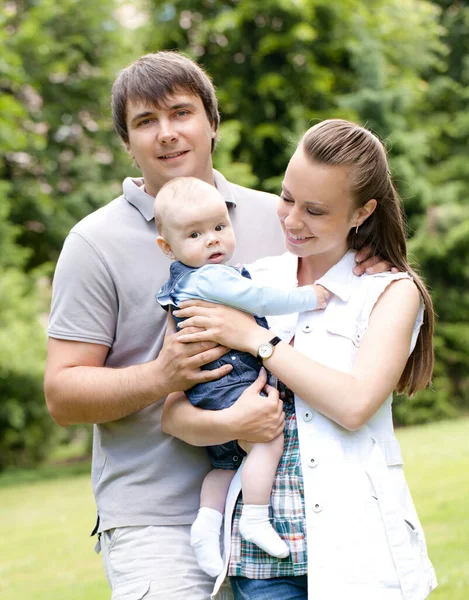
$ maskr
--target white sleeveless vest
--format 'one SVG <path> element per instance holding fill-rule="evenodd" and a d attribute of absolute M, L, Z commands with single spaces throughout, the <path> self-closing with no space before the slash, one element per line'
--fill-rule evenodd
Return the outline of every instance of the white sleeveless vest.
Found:
<path fill-rule="evenodd" d="M 391 395 L 365 426 L 356 431 L 349 431 L 316 411 L 296 395 L 295 402 L 305 494 L 308 556 L 308 595 L 313 600 L 423 600 L 437 585 L 434 571 L 427 554 L 425 538 L 403 473 L 401 452 L 392 425 Z M 295 335 L 295 348 L 313 360 L 340 371 L 350 372 L 356 352 L 366 330 L 372 309 L 381 294 L 392 281 L 410 276 L 405 273 L 355 277 L 351 271 L 355 264 L 353 251 L 348 253 L 318 281 L 334 294 L 325 311 L 314 311 L 268 319 L 272 331 L 288 343 Z M 297 258 L 289 254 L 280 256 L 263 259 L 248 267 L 255 281 L 267 285 L 296 286 Z M 232 483 L 226 505 L 225 548 L 226 564 L 229 557 L 231 516 L 240 488 L 239 471 Z M 423 318 L 423 305 L 416 322 L 409 354 L 413 350 Z M 226 568 L 215 583 L 214 598 L 225 576 Z"/>

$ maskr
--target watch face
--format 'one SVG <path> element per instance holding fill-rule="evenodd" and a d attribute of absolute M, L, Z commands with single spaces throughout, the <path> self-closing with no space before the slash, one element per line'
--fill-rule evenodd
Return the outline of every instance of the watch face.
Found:
<path fill-rule="evenodd" d="M 259 346 L 258 352 L 259 356 L 263 359 L 270 357 L 273 351 L 273 347 L 271 343 L 264 343 Z"/>

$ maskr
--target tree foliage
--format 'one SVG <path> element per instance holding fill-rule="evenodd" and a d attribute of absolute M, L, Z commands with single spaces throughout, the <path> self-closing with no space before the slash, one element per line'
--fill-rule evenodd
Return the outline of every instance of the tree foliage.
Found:
<path fill-rule="evenodd" d="M 18 456 L 25 462 L 41 458 L 56 430 L 46 412 L 41 386 L 45 355 L 44 320 L 48 298 L 48 282 L 66 233 L 77 220 L 118 194 L 123 177 L 136 173 L 112 128 L 109 103 L 110 88 L 117 71 L 143 53 L 164 49 L 178 49 L 202 63 L 215 81 L 222 113 L 221 138 L 214 157 L 216 167 L 235 182 L 277 193 L 286 164 L 301 133 L 314 122 L 331 117 L 351 118 L 368 126 L 383 139 L 390 153 L 391 166 L 408 215 L 410 249 L 431 289 L 438 317 L 435 340 L 437 356 L 433 389 L 411 398 L 397 397 L 395 410 L 398 423 L 411 423 L 452 416 L 469 407 L 469 383 L 466 366 L 469 354 L 468 289 L 469 239 L 468 173 L 469 7 L 456 0 L 335 0 L 140 0 L 131 4 L 118 0 L 6 0 L 0 18 L 0 341 L 0 469 Z"/>
<path fill-rule="evenodd" d="M 47 453 L 57 431 L 46 410 L 42 388 L 45 354 L 45 314 L 49 302 L 45 275 L 50 275 L 66 234 L 77 220 L 109 199 L 109 194 L 118 191 L 121 166 L 125 158 L 110 124 L 109 91 L 117 67 L 125 65 L 126 39 L 114 14 L 116 6 L 111 0 L 96 3 L 89 0 L 40 0 L 8 1 L 0 14 L 0 356 L 0 469 L 15 462 L 30 463 L 40 459 Z"/>

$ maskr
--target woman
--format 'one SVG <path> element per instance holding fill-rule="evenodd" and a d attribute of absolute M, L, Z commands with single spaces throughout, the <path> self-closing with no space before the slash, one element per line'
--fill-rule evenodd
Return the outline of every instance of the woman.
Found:
<path fill-rule="evenodd" d="M 312 127 L 303 137 L 288 166 L 278 209 L 288 252 L 281 257 L 264 259 L 249 267 L 254 279 L 265 284 L 304 285 L 319 283 L 333 294 L 326 310 L 270 319 L 271 332 L 261 328 L 247 315 L 220 306 L 191 303 L 178 312 L 180 317 L 188 317 L 183 326 L 200 326 L 204 331 L 180 336 L 181 341 L 211 340 L 262 357 L 265 365 L 285 386 L 285 449 L 272 494 L 273 524 L 292 551 L 287 559 L 272 559 L 238 538 L 239 505 L 234 518 L 229 573 L 236 599 L 387 600 L 418 600 L 427 597 L 437 582 L 427 555 L 424 536 L 403 474 L 400 450 L 392 428 L 392 391 L 413 393 L 430 383 L 433 361 L 432 338 L 433 316 L 431 300 L 424 286 L 407 262 L 405 234 L 400 202 L 391 181 L 385 150 L 376 137 L 365 129 L 343 120 L 329 120 Z M 366 246 L 399 268 L 401 272 L 359 277 L 352 275 L 354 252 Z M 169 403 L 165 416 L 165 428 L 180 432 L 183 413 Z M 272 340 L 274 333 L 283 341 Z"/>

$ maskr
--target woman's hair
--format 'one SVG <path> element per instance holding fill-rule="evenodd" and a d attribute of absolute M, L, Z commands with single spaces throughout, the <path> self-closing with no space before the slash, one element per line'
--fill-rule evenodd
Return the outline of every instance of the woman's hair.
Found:
<path fill-rule="evenodd" d="M 425 316 L 415 348 L 408 360 L 397 387 L 398 392 L 406 392 L 410 395 L 417 391 L 425 388 L 431 380 L 434 359 L 433 342 L 434 315 L 431 298 L 422 280 L 411 267 L 407 258 L 406 237 L 403 211 L 400 199 L 392 182 L 385 148 L 378 138 L 368 130 L 345 120 L 333 119 L 321 122 L 308 130 L 303 137 L 300 144 L 308 158 L 312 161 L 326 165 L 350 167 L 351 192 L 357 207 L 363 206 L 371 199 L 375 199 L 377 203 L 376 209 L 361 225 L 358 230 L 351 229 L 347 240 L 349 249 L 358 250 L 367 247 L 372 255 L 381 257 L 400 270 L 410 274 L 419 290 L 425 306 Z"/>
<path fill-rule="evenodd" d="M 121 71 L 113 84 L 111 101 L 114 126 L 121 139 L 127 144 L 129 140 L 126 120 L 128 101 L 140 101 L 151 104 L 158 108 L 164 104 L 168 97 L 178 93 L 183 93 L 199 97 L 202 101 L 208 119 L 214 130 L 218 130 L 220 120 L 215 89 L 210 78 L 199 65 L 187 57 L 175 51 L 161 51 L 143 56 Z M 216 139 L 212 139 L 212 152 L 215 146 Z"/>

